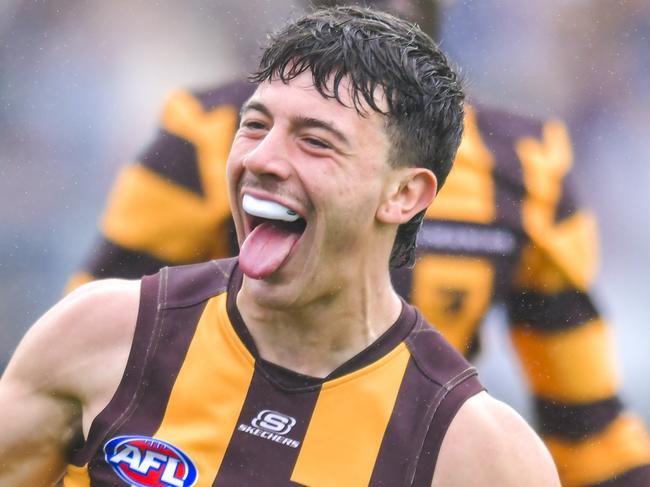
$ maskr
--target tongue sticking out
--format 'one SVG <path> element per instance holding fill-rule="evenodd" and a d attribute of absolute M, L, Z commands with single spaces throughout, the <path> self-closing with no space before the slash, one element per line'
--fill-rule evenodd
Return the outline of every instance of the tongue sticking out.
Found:
<path fill-rule="evenodd" d="M 264 279 L 277 270 L 284 262 L 301 235 L 282 224 L 277 222 L 264 222 L 258 226 L 248 235 L 241 247 L 239 257 L 240 268 L 244 274 L 253 279 Z"/>

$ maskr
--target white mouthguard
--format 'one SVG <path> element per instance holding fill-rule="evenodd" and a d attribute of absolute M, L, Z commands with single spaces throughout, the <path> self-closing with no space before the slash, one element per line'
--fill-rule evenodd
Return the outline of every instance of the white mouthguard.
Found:
<path fill-rule="evenodd" d="M 258 199 L 250 195 L 244 194 L 242 202 L 243 208 L 248 214 L 266 219 L 279 220 L 289 222 L 294 222 L 300 218 L 298 214 L 282 205 L 273 201 Z"/>

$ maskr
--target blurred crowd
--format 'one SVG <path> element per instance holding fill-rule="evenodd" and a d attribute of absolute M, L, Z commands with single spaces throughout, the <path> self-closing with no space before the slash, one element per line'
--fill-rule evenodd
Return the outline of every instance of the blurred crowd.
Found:
<path fill-rule="evenodd" d="M 120 165 L 131 159 L 153 134 L 158 107 L 167 91 L 180 86 L 198 86 L 235 78 L 252 66 L 258 43 L 268 30 L 299 8 L 286 0 L 211 1 L 185 0 L 91 2 L 82 0 L 60 0 L 56 2 L 5 0 L 0 6 L 0 322 L 0 371 L 25 329 L 61 295 L 64 285 L 90 244 L 109 187 Z M 645 162 L 650 153 L 650 99 L 645 92 L 650 85 L 650 3 L 644 0 L 480 0 L 446 0 L 441 44 L 463 71 L 470 91 L 489 103 L 519 112 L 561 117 L 568 123 L 575 143 L 576 190 L 598 216 L 602 246 L 598 296 L 615 329 L 622 366 L 624 398 L 650 423 L 650 393 L 643 372 L 650 366 L 644 344 L 650 342 L 650 312 L 645 302 L 650 280 L 650 228 L 646 223 L 650 217 L 650 171 Z M 508 345 L 499 328 L 499 311 L 495 309 L 482 364 L 485 381 L 495 394 L 516 405 L 520 398 L 517 372 L 506 366 Z"/>

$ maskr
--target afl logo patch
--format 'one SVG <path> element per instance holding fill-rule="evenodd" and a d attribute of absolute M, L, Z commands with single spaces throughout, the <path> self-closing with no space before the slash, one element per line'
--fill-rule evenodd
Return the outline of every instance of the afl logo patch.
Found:
<path fill-rule="evenodd" d="M 105 460 L 110 465 L 120 478 L 128 484 L 140 487 L 190 487 L 195 484 L 198 476 L 196 467 L 192 461 L 183 451 L 167 442 L 144 436 L 120 436 L 111 439 L 104 445 Z"/>

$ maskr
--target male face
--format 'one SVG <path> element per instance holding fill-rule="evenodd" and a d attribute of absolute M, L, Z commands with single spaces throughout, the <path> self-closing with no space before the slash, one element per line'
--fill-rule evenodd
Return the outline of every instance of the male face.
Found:
<path fill-rule="evenodd" d="M 376 217 L 377 210 L 394 180 L 394 170 L 387 161 L 389 146 L 382 115 L 370 110 L 362 117 L 353 107 L 346 82 L 341 83 L 339 93 L 346 107 L 334 99 L 326 99 L 314 89 L 311 72 L 306 72 L 286 84 L 279 80 L 262 83 L 243 108 L 241 122 L 228 161 L 228 173 L 230 200 L 241 248 L 240 267 L 249 278 L 244 285 L 260 304 L 279 308 L 304 304 L 333 294 L 358 279 L 365 267 L 387 265 L 376 258 L 390 249 L 393 235 Z M 298 215 L 296 222 L 277 221 L 294 219 Z"/>

